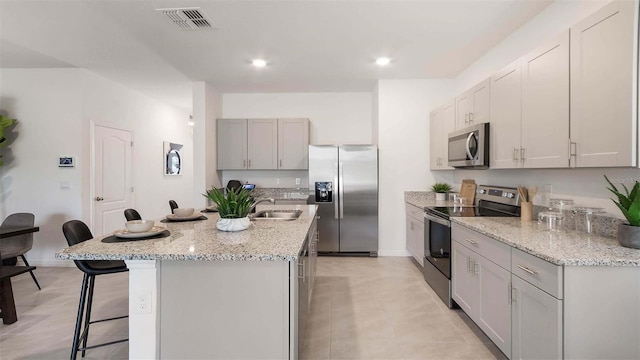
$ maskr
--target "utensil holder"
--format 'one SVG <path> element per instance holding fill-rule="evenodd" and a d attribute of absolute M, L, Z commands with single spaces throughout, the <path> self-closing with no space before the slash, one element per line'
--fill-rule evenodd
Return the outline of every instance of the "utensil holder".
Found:
<path fill-rule="evenodd" d="M 533 211 L 532 202 L 521 202 L 521 221 L 531 221 L 532 219 L 532 215 Z"/>

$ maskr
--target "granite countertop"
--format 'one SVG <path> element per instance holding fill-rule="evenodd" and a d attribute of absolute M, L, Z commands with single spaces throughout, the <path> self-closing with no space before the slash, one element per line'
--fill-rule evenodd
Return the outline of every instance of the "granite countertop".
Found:
<path fill-rule="evenodd" d="M 506 217 L 452 217 L 451 221 L 488 236 L 534 256 L 541 258 L 557 265 L 574 266 L 640 266 L 640 250 L 622 247 L 615 238 L 571 230 L 566 230 L 559 232 L 550 232 L 536 221 L 522 222 L 520 218 Z M 423 191 L 406 191 L 405 196 L 405 202 L 421 208 L 428 206 L 454 206 L 449 202 L 443 202 L 435 201 L 434 193 Z"/>
<path fill-rule="evenodd" d="M 573 230 L 554 232 L 546 230 L 544 226 L 535 221 L 522 222 L 519 218 L 493 217 L 462 217 L 450 219 L 451 221 L 488 236 L 516 248 L 557 265 L 574 266 L 640 266 L 640 250 L 623 247 L 615 239 Z"/>
<path fill-rule="evenodd" d="M 217 230 L 216 223 L 219 218 L 218 213 L 211 212 L 203 213 L 209 220 L 161 223 L 157 221 L 155 226 L 167 227 L 171 235 L 163 238 L 108 243 L 100 242 L 105 236 L 95 238 L 60 251 L 56 255 L 57 259 L 68 260 L 158 260 L 253 261 L 294 261 L 298 259 L 298 254 L 302 247 L 316 212 L 316 205 L 259 205 L 258 210 L 273 209 L 299 209 L 303 211 L 299 218 L 293 221 L 263 220 L 251 221 L 252 225 L 247 230 L 236 232 L 224 232 Z"/>
<path fill-rule="evenodd" d="M 422 191 L 405 191 L 405 202 L 423 209 L 426 207 L 472 207 L 472 204 L 464 205 L 456 204 L 451 201 L 436 201 L 434 192 Z"/>

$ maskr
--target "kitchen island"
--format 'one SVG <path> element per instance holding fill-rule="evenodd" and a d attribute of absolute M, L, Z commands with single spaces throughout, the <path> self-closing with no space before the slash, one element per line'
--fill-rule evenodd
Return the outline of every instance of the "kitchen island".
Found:
<path fill-rule="evenodd" d="M 298 346 L 298 313 L 308 305 L 299 301 L 299 277 L 312 283 L 312 266 L 302 266 L 308 239 L 315 238 L 316 206 L 264 206 L 260 209 L 302 210 L 300 217 L 294 221 L 255 220 L 247 230 L 231 233 L 221 232 L 216 229 L 217 213 L 203 213 L 209 219 L 198 221 L 155 223 L 168 229 L 170 236 L 155 239 L 104 243 L 99 237 L 65 249 L 56 254 L 56 258 L 75 260 L 124 260 L 129 268 L 129 354 L 131 359 L 188 358 L 226 359 L 297 358 Z"/>

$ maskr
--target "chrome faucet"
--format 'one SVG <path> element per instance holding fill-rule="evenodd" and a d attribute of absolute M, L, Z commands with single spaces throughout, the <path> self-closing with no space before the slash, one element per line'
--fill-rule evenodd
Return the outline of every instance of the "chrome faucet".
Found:
<path fill-rule="evenodd" d="M 251 213 L 256 206 L 260 203 L 265 202 L 267 201 L 271 203 L 275 203 L 275 200 L 272 198 L 264 198 L 266 199 L 261 199 L 254 202 L 250 207 L 249 212 Z"/>

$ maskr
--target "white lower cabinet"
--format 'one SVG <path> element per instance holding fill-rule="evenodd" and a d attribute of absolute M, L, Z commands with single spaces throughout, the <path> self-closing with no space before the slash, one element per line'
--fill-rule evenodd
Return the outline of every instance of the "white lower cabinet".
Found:
<path fill-rule="evenodd" d="M 562 301 L 552 296 L 514 275 L 512 276 L 513 296 L 511 309 L 512 325 L 512 350 L 511 359 L 559 359 L 563 357 L 562 346 Z"/>
<path fill-rule="evenodd" d="M 424 266 L 424 257 L 425 253 L 424 248 L 424 223 L 423 210 L 415 206 L 406 203 L 406 248 L 416 261 L 422 266 Z"/>
<path fill-rule="evenodd" d="M 460 242 L 452 239 L 453 264 L 452 269 L 453 273 L 452 296 L 456 302 L 496 345 L 503 353 L 509 357 L 511 353 L 511 337 L 510 272 L 504 268 L 477 253 Z"/>
<path fill-rule="evenodd" d="M 477 318 L 479 326 L 498 347 L 503 353 L 509 356 L 512 351 L 512 334 L 511 311 L 510 286 L 511 282 L 511 273 L 507 270 L 497 265 L 484 257 L 480 257 L 479 286 L 479 301 Z"/>

